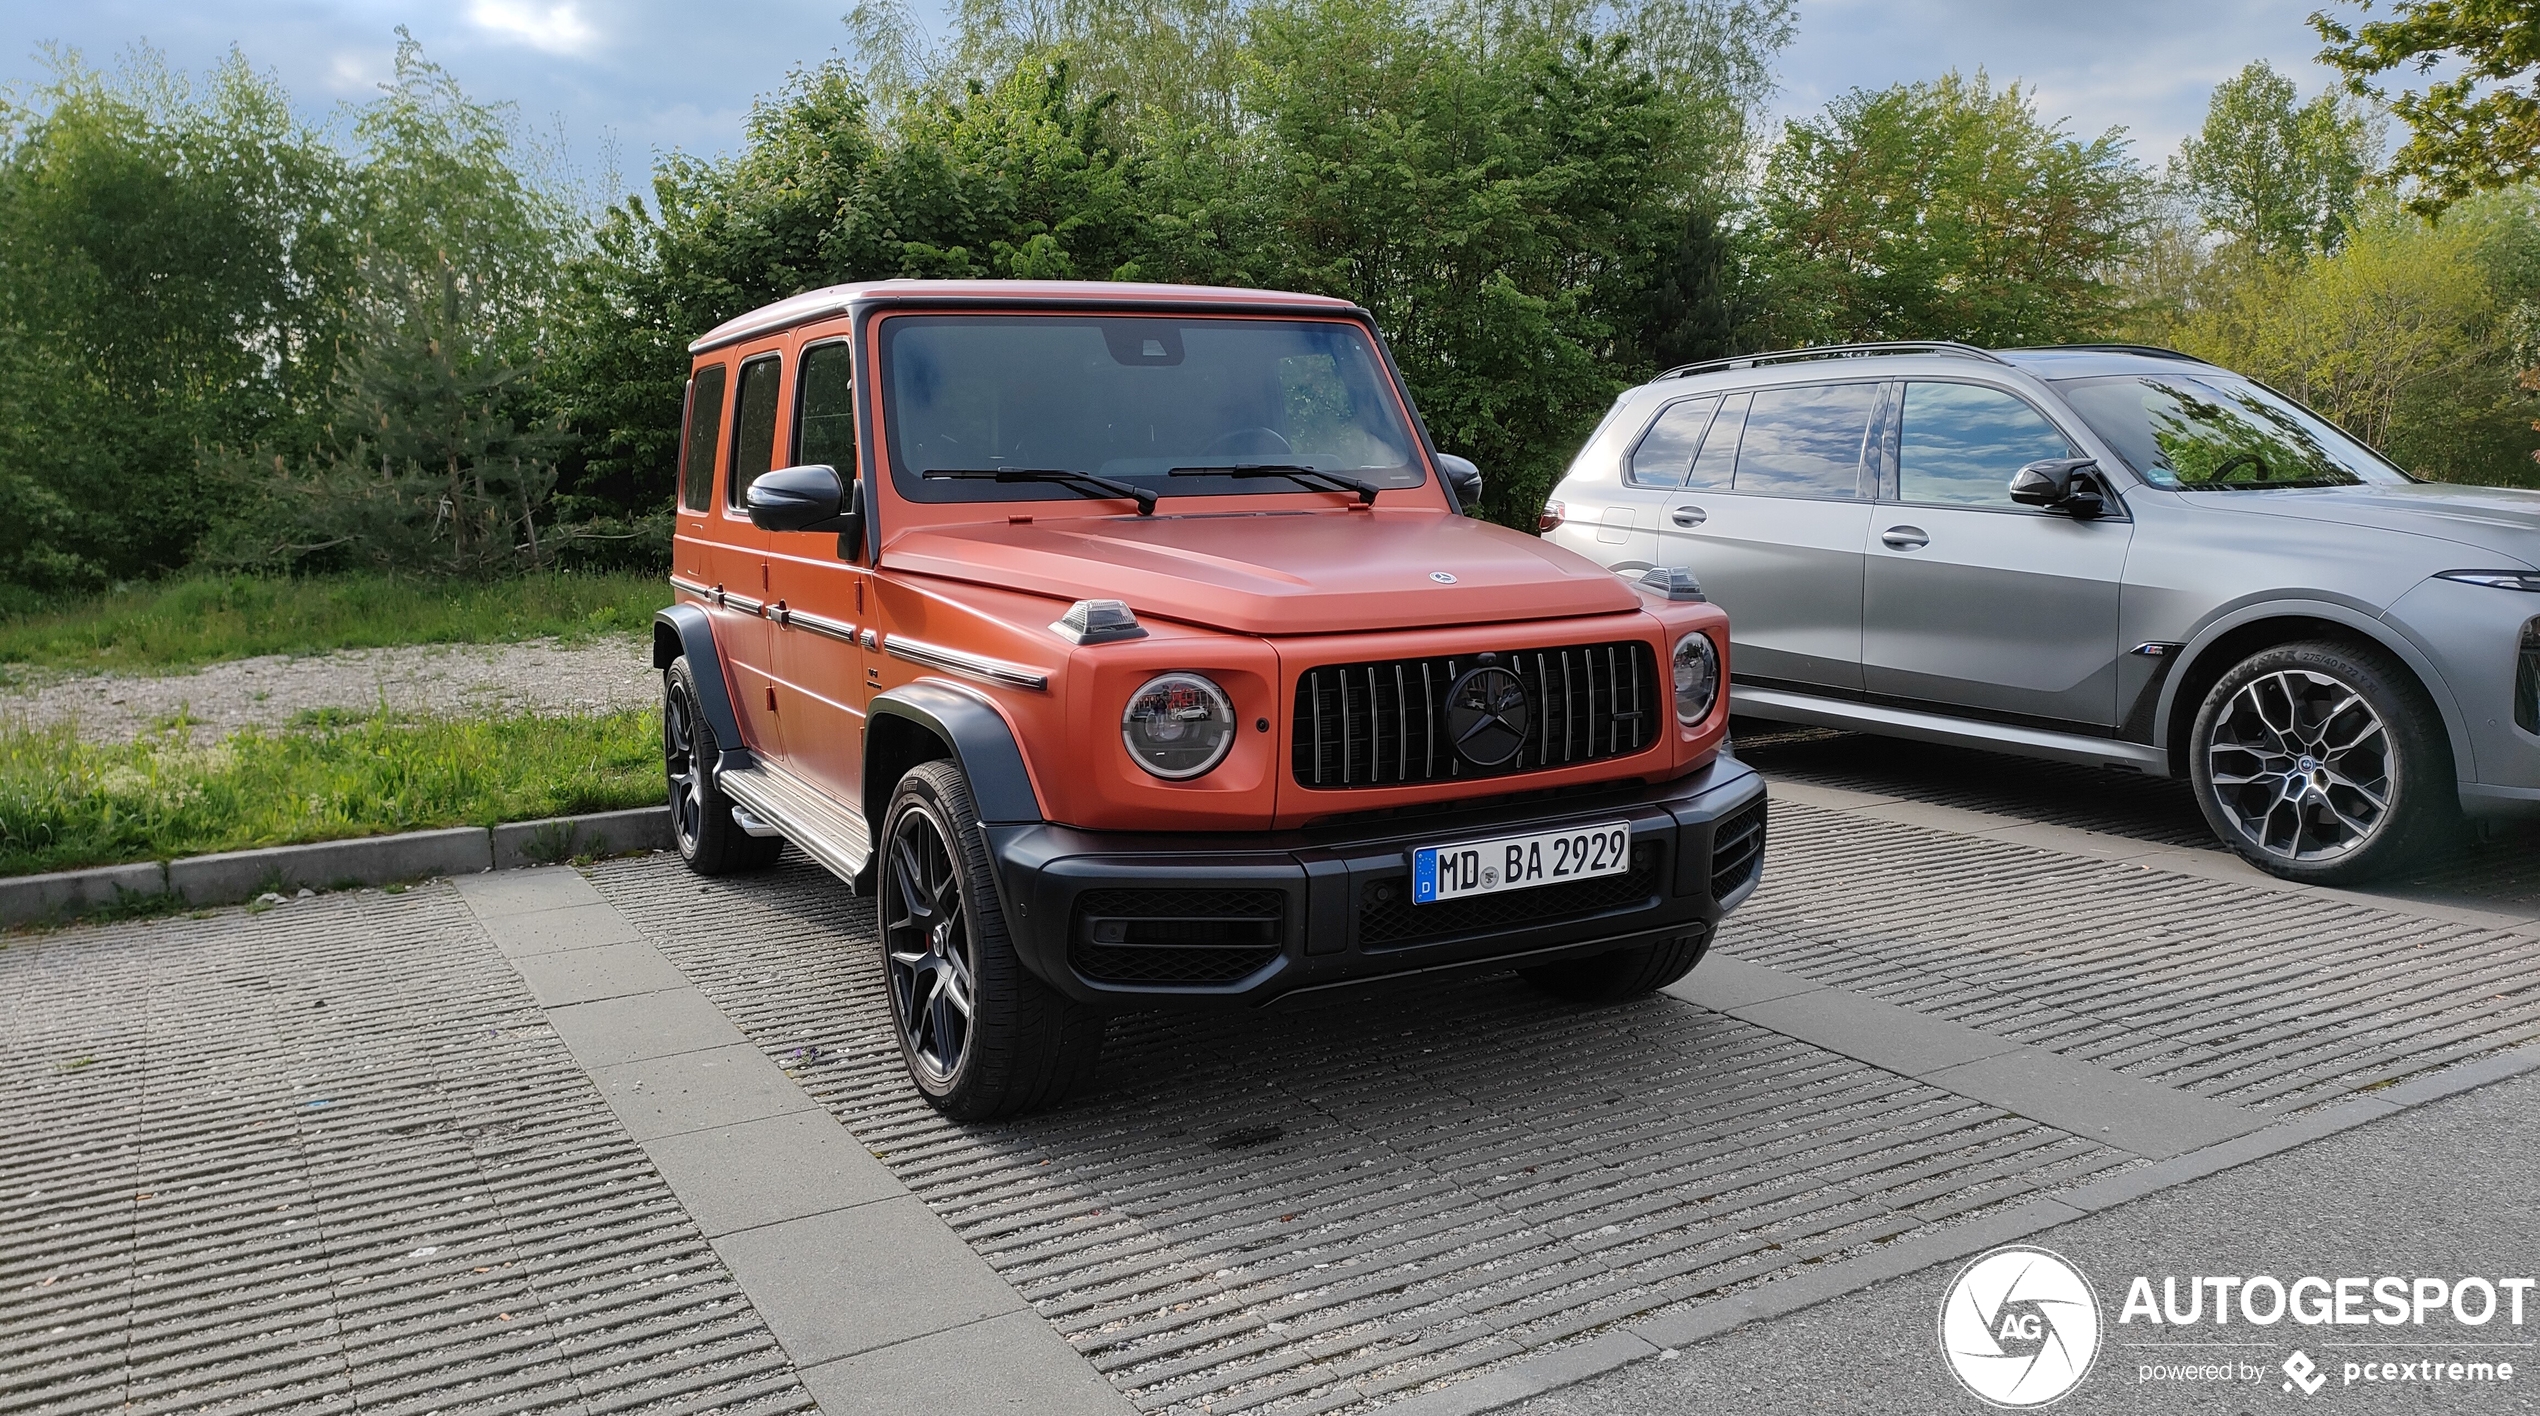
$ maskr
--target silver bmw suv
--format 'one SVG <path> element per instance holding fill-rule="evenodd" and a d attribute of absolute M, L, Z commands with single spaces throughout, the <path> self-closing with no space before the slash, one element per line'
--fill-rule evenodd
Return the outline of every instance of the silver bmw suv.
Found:
<path fill-rule="evenodd" d="M 1687 570 L 1732 619 L 1733 709 L 1748 715 L 2190 778 L 2214 832 L 2250 861 L 2285 878 L 2331 884 L 2366 878 L 2443 839 L 2462 817 L 2540 811 L 2540 492 L 2421 483 L 2297 403 L 2230 371 L 2167 350 L 2111 345 L 2005 350 L 1930 343 L 1827 347 L 1691 365 L 1623 394 L 1573 463 L 1542 513 L 1546 537 L 1629 575 Z"/>

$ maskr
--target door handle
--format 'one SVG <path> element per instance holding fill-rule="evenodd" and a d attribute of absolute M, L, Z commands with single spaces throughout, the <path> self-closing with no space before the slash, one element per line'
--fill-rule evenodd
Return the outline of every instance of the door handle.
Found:
<path fill-rule="evenodd" d="M 1701 507 L 1688 505 L 1674 508 L 1670 514 L 1672 522 L 1679 527 L 1690 528 L 1703 524 L 1708 517 Z"/>
<path fill-rule="evenodd" d="M 1896 526 L 1882 533 L 1881 540 L 1889 548 L 1901 551 L 1908 551 L 1918 549 L 1928 544 L 1928 535 L 1919 528 L 1908 526 Z"/>

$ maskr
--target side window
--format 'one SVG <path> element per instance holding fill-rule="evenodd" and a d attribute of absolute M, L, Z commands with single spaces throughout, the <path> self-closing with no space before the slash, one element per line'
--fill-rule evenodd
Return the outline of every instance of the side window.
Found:
<path fill-rule="evenodd" d="M 1905 388 L 1898 468 L 1900 501 L 2011 508 L 2007 487 L 2016 470 L 2027 462 L 2075 455 L 2067 439 L 2027 402 L 2006 391 L 1956 383 L 1910 383 Z"/>
<path fill-rule="evenodd" d="M 709 508 L 726 382 L 726 366 L 718 363 L 698 370 L 691 380 L 687 426 L 682 451 L 680 477 L 682 507 L 693 512 L 703 512 Z"/>
<path fill-rule="evenodd" d="M 793 464 L 833 466 L 848 483 L 858 476 L 857 449 L 850 345 L 839 342 L 815 346 L 803 353 L 797 369 Z"/>
<path fill-rule="evenodd" d="M 748 487 L 773 466 L 778 418 L 778 403 L 781 362 L 776 356 L 769 356 L 746 363 L 741 370 L 735 402 L 733 458 L 727 493 L 728 504 L 737 509 L 745 506 Z"/>
<path fill-rule="evenodd" d="M 1875 382 L 1764 389 L 1754 393 L 1736 462 L 1733 486 L 1737 491 L 1791 497 L 1856 498 L 1865 437 L 1880 388 Z"/>
<path fill-rule="evenodd" d="M 1687 483 L 1689 488 L 1724 489 L 1730 488 L 1752 395 L 1740 393 L 1726 396 L 1694 461 Z"/>
<path fill-rule="evenodd" d="M 1631 453 L 1627 479 L 1636 486 L 1681 487 L 1720 399 L 1716 395 L 1677 402 L 1665 408 Z"/>

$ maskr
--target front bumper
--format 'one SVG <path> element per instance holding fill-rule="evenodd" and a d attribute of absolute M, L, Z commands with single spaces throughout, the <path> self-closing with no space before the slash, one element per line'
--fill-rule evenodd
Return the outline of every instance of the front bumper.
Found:
<path fill-rule="evenodd" d="M 1078 1000 L 1143 1006 L 1161 1001 L 1259 1003 L 1301 991 L 1434 970 L 1541 962 L 1707 931 L 1754 890 L 1762 871 L 1765 790 L 1753 770 L 1727 755 L 1676 781 L 1606 791 L 1578 790 L 1499 801 L 1459 810 L 1276 833 L 1154 835 L 1086 831 L 1044 824 L 985 827 L 1010 937 L 1027 969 Z M 1627 874 L 1422 906 L 1409 904 L 1410 851 L 1421 846 L 1619 819 L 1633 824 L 1633 870 Z"/>

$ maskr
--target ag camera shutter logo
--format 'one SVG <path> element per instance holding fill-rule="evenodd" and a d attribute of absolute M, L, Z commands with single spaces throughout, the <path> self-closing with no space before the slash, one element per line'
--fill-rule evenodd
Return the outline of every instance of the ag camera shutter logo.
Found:
<path fill-rule="evenodd" d="M 2078 1386 L 2097 1356 L 2101 1340 L 2100 1311 L 2091 1287 L 2071 1263 L 2051 1251 L 2025 1246 L 2005 1246 L 1978 1257 L 1962 1269 L 1945 1296 L 1939 1319 L 1939 1344 L 1954 1375 L 1970 1394 L 1991 1405 L 2013 1409 L 2042 1407 L 2057 1401 Z"/>

